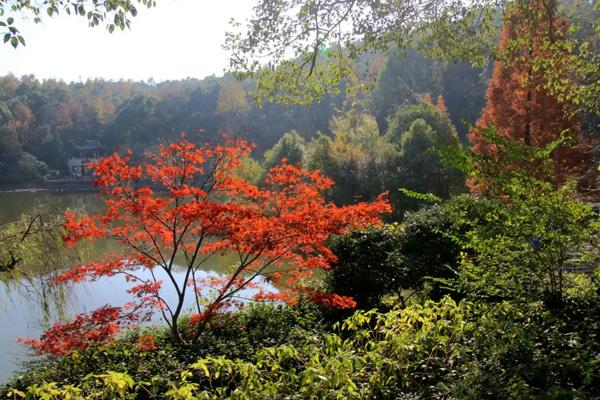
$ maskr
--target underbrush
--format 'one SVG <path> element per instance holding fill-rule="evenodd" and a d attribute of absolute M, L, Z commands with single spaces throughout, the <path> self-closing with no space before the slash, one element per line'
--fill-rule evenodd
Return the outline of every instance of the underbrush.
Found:
<path fill-rule="evenodd" d="M 566 298 L 560 309 L 550 309 L 541 302 L 522 304 L 503 302 L 492 305 L 445 297 L 438 301 L 427 301 L 381 313 L 374 310 L 357 312 L 327 332 L 314 310 L 307 306 L 283 308 L 263 306 L 222 319 L 223 325 L 212 328 L 197 347 L 181 350 L 170 344 L 164 330 L 145 331 L 155 337 L 157 350 L 136 351 L 138 334 L 132 333 L 110 346 L 87 350 L 40 365 L 17 378 L 2 393 L 3 398 L 58 399 L 390 399 L 597 399 L 600 392 L 600 329 L 600 306 L 597 298 Z"/>
<path fill-rule="evenodd" d="M 0 393 L 0 398 L 22 398 L 27 393 L 27 398 L 39 398 L 58 399 L 69 398 L 66 393 L 54 388 L 80 388 L 92 398 L 122 398 L 111 390 L 107 393 L 105 385 L 123 385 L 129 390 L 133 389 L 126 382 L 135 382 L 135 398 L 160 398 L 172 382 L 178 382 L 188 367 L 202 357 L 220 356 L 249 361 L 260 348 L 298 342 L 307 337 L 317 337 L 327 330 L 320 309 L 310 304 L 301 303 L 293 307 L 277 305 L 252 305 L 242 311 L 223 315 L 213 321 L 209 329 L 201 335 L 197 343 L 184 348 L 172 340 L 170 331 L 165 327 L 132 329 L 118 339 L 104 346 L 87 348 L 63 357 L 48 357 L 30 362 L 21 373 L 16 374 Z M 143 341 L 151 336 L 151 347 Z M 184 319 L 182 327 L 188 326 Z"/>

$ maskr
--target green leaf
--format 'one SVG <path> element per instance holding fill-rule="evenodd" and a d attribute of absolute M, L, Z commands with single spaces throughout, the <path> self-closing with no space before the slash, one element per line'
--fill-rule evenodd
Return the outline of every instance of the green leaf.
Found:
<path fill-rule="evenodd" d="M 409 189 L 404 188 L 400 188 L 399 191 L 409 198 L 411 198 L 428 202 L 432 202 L 434 203 L 441 202 L 440 198 L 430 193 L 421 193 L 409 190 Z"/>
<path fill-rule="evenodd" d="M 14 18 L 10 17 L 6 20 L 8 24 L 8 25 L 12 25 L 14 22 Z"/>
<path fill-rule="evenodd" d="M 10 33 L 6 33 L 4 36 L 4 43 L 6 43 L 10 40 L 12 35 Z"/>
<path fill-rule="evenodd" d="M 18 46 L 19 42 L 17 38 L 17 37 L 12 36 L 14 37 L 11 38 L 11 44 L 15 49 Z"/>

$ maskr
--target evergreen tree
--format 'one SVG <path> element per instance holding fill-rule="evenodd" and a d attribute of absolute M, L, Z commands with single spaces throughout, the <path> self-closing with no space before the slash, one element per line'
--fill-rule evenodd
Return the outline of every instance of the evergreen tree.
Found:
<path fill-rule="evenodd" d="M 267 171 L 280 164 L 285 159 L 288 164 L 297 165 L 301 165 L 303 159 L 305 148 L 304 138 L 302 138 L 295 130 L 284 134 L 282 138 L 274 145 L 272 149 L 266 151 L 264 155 L 263 164 L 264 169 Z"/>
<path fill-rule="evenodd" d="M 427 92 L 440 93 L 442 89 L 442 76 L 443 66 L 420 55 L 416 50 L 409 48 L 402 52 L 396 49 L 390 53 L 384 68 L 379 76 L 372 100 L 372 111 L 376 118 L 381 131 L 387 130 L 387 119 L 399 108 L 417 103 L 420 96 Z"/>
<path fill-rule="evenodd" d="M 389 127 L 385 135 L 390 142 L 399 145 L 402 135 L 409 130 L 415 120 L 422 119 L 428 124 L 439 137 L 451 140 L 457 139 L 458 135 L 454 126 L 446 113 L 441 112 L 438 107 L 432 104 L 428 104 L 424 102 L 420 104 L 402 108 L 398 110 L 389 122 Z"/>
<path fill-rule="evenodd" d="M 464 178 L 460 172 L 443 164 L 437 154 L 432 150 L 444 143 L 448 144 L 457 140 L 456 136 L 444 136 L 435 131 L 424 119 L 419 118 L 413 121 L 409 129 L 401 135 L 399 146 L 399 154 L 397 160 L 397 176 L 394 183 L 387 186 L 408 189 L 415 192 L 434 195 L 441 198 L 447 198 L 451 195 L 462 191 L 464 186 Z M 391 191 L 396 214 L 402 214 L 407 210 L 416 209 L 422 205 L 421 201 L 407 197 L 396 190 Z"/>

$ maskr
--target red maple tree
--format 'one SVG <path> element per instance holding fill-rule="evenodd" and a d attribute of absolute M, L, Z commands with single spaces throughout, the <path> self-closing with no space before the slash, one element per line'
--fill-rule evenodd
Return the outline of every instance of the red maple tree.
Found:
<path fill-rule="evenodd" d="M 567 31 L 567 20 L 558 16 L 553 2 L 546 0 L 536 0 L 525 2 L 517 2 L 506 10 L 503 32 L 499 47 L 500 60 L 495 62 L 492 77 L 487 90 L 487 102 L 482 115 L 468 135 L 474 151 L 500 161 L 505 155 L 499 147 L 485 135 L 486 128 L 493 128 L 504 139 L 536 148 L 542 148 L 563 135 L 567 145 L 559 147 L 552 152 L 551 156 L 555 163 L 553 178 L 555 183 L 561 183 L 567 178 L 578 174 L 585 168 L 589 158 L 589 145 L 577 140 L 580 127 L 574 104 L 557 100 L 549 86 L 546 71 L 550 68 L 566 75 L 569 71 L 568 65 L 556 65 L 551 44 L 563 38 Z M 529 172 L 534 175 L 539 175 L 540 165 L 523 159 L 523 162 L 512 166 Z M 472 192 L 486 191 L 486 182 L 470 180 L 469 185 Z"/>
<path fill-rule="evenodd" d="M 329 268 L 335 257 L 325 244 L 332 234 L 343 234 L 353 229 L 380 224 L 380 216 L 391 211 L 386 193 L 371 202 L 339 207 L 325 200 L 322 194 L 334 184 L 317 171 L 307 171 L 285 162 L 270 171 L 263 185 L 257 186 L 238 175 L 243 158 L 249 156 L 252 146 L 243 140 L 226 140 L 224 144 L 195 144 L 183 137 L 179 142 L 160 146 L 139 163 L 132 160 L 131 153 L 124 157 L 118 154 L 106 157 L 93 166 L 96 177 L 95 184 L 106 197 L 104 212 L 94 215 L 66 213 L 66 243 L 71 246 L 82 240 L 110 239 L 119 242 L 124 251 L 108 260 L 81 265 L 62 274 L 60 281 L 82 281 L 120 274 L 135 285 L 129 289 L 135 300 L 123 307 L 107 307 L 87 315 L 80 315 L 71 323 L 54 325 L 40 340 L 28 340 L 28 344 L 43 353 L 63 354 L 71 349 L 109 340 L 128 323 L 146 317 L 153 309 L 161 312 L 175 339 L 182 344 L 193 342 L 216 315 L 239 303 L 241 290 L 256 286 L 259 277 L 275 282 L 277 293 L 258 288 L 254 300 L 274 300 L 294 302 L 300 295 L 332 307 L 354 307 L 353 299 L 329 293 L 319 293 L 306 285 L 313 272 Z M 209 268 L 212 255 L 234 253 L 238 261 L 229 274 L 220 277 L 204 278 L 198 276 L 200 270 Z M 186 336 L 180 326 L 185 300 L 191 296 L 194 310 Z M 161 285 L 169 285 L 176 294 L 176 300 L 171 302 L 161 295 Z M 209 286 L 213 296 L 202 300 L 202 291 Z M 161 282 L 156 271 L 167 277 Z"/>

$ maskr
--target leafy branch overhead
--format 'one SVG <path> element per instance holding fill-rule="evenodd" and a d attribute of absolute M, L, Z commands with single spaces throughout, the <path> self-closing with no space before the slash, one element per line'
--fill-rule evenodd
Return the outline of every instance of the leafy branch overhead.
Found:
<path fill-rule="evenodd" d="M 486 0 L 390 0 L 386 1 L 362 0 L 262 0 L 254 7 L 254 15 L 244 24 L 232 20 L 232 31 L 227 34 L 225 48 L 231 51 L 230 68 L 240 78 L 252 77 L 258 80 L 257 92 L 253 94 L 259 102 L 268 101 L 304 104 L 319 101 L 325 93 L 337 93 L 344 87 L 348 90 L 358 90 L 378 72 L 367 60 L 369 54 L 386 52 L 395 47 L 402 49 L 415 47 L 429 57 L 444 61 L 467 61 L 482 67 L 495 53 L 500 26 L 497 19 L 514 7 L 524 10 L 538 7 L 538 3 L 542 3 L 542 9 L 558 10 L 555 0 L 524 1 Z M 550 86 L 563 93 L 570 93 L 575 86 L 574 96 L 580 97 L 579 102 L 589 102 L 597 97 L 597 85 L 589 87 L 589 78 L 597 69 L 594 53 L 585 42 L 574 34 L 566 38 L 544 38 L 546 47 L 569 51 L 553 52 L 559 58 L 569 58 L 569 64 L 573 65 L 576 79 L 568 82 L 562 82 L 549 75 Z M 592 28 L 597 36 L 600 31 L 596 22 Z M 564 7 L 564 12 L 571 12 L 570 7 Z"/>
<path fill-rule="evenodd" d="M 105 25 L 110 34 L 116 29 L 130 28 L 131 18 L 136 16 L 138 12 L 136 5 L 140 5 L 149 8 L 156 7 L 156 1 L 151 0 L 46 0 L 42 2 L 23 0 L 0 0 L 0 32 L 3 36 L 3 43 L 9 43 L 16 48 L 20 45 L 25 46 L 25 38 L 15 23 L 15 17 L 33 17 L 34 23 L 40 23 L 46 16 L 51 17 L 64 13 L 87 18 L 90 27 Z"/>
<path fill-rule="evenodd" d="M 233 52 L 229 66 L 242 77 L 249 76 L 259 78 L 258 97 L 262 100 L 276 100 L 290 102 L 311 102 L 318 99 L 326 91 L 336 90 L 342 78 L 352 77 L 357 78 L 368 66 L 356 66 L 366 52 L 387 52 L 393 45 L 404 49 L 418 38 L 432 45 L 431 52 L 437 55 L 474 60 L 481 65 L 495 46 L 493 20 L 502 2 L 495 0 L 464 1 L 460 0 L 412 0 L 390 1 L 355 0 L 261 0 L 254 9 L 254 15 L 247 23 L 244 34 L 233 32 L 227 34 L 225 47 Z M 235 31 L 243 26 L 238 22 L 232 22 Z"/>

